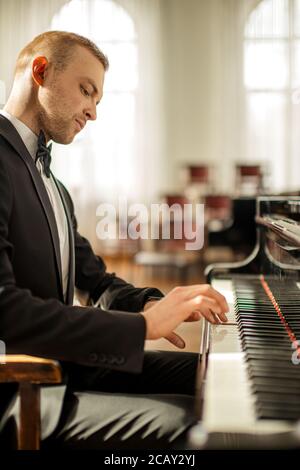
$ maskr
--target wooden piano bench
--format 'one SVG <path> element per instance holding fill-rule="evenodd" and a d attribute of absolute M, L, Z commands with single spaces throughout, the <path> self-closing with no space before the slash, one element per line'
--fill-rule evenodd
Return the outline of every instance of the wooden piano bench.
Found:
<path fill-rule="evenodd" d="M 40 446 L 40 384 L 53 384 L 61 382 L 61 371 L 59 363 L 57 361 L 26 355 L 1 355 L 0 362 L 0 383 L 15 382 L 19 384 L 20 404 L 20 418 L 18 432 L 18 450 L 38 450 Z"/>

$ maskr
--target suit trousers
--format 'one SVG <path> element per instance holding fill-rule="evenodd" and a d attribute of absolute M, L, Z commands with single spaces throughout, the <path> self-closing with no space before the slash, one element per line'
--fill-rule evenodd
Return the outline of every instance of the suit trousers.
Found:
<path fill-rule="evenodd" d="M 71 364 L 67 366 L 69 379 L 61 416 L 55 432 L 41 443 L 42 449 L 153 449 L 185 448 L 187 432 L 196 421 L 194 407 L 195 384 L 199 355 L 195 353 L 164 351 L 145 351 L 142 373 L 136 374 L 125 373 L 96 367 L 96 368 Z"/>

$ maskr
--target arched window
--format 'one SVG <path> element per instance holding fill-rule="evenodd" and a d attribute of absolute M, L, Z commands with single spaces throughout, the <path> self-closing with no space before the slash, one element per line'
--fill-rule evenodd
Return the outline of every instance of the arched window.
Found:
<path fill-rule="evenodd" d="M 272 191 L 300 188 L 300 94 L 299 90 L 300 84 L 300 0 L 262 0 L 250 15 L 245 28 L 244 49 L 244 84 L 246 88 L 246 131 L 248 159 L 263 162 L 267 167 L 271 177 Z"/>
<path fill-rule="evenodd" d="M 109 58 L 110 66 L 105 79 L 103 99 L 98 106 L 98 118 L 96 122 L 90 122 L 86 127 L 75 139 L 71 146 L 56 146 L 54 154 L 56 174 L 61 177 L 76 198 L 76 202 L 83 208 L 91 202 L 98 204 L 102 201 L 114 201 L 118 195 L 134 197 L 134 183 L 136 179 L 136 156 L 134 132 L 135 126 L 136 97 L 138 80 L 137 55 L 137 41 L 135 29 L 132 19 L 124 9 L 112 1 L 104 0 L 70 0 L 53 19 L 51 28 L 73 32 L 84 35 L 94 41 Z"/>

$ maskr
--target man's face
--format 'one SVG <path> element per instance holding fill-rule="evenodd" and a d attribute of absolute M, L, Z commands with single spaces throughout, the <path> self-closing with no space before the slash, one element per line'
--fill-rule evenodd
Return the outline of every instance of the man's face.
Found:
<path fill-rule="evenodd" d="M 39 88 L 38 97 L 38 111 L 39 125 L 45 132 L 48 138 L 58 143 L 65 144 L 72 142 L 76 134 L 82 130 L 88 120 L 96 120 L 96 106 L 99 102 L 103 94 L 104 68 L 100 61 L 86 48 L 79 46 L 75 50 L 73 56 L 63 72 L 52 70 L 45 74 L 44 84 Z"/>

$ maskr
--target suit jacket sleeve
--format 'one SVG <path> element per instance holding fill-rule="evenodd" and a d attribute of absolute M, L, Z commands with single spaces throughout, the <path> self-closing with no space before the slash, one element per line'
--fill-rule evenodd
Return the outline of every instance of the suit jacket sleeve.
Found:
<path fill-rule="evenodd" d="M 138 313 L 132 313 L 113 311 L 84 307 L 67 306 L 56 299 L 45 300 L 33 295 L 31 291 L 18 287 L 13 270 L 13 255 L 14 249 L 9 237 L 11 218 L 15 197 L 9 175 L 0 159 L 0 186 L 1 190 L 0 205 L 0 339 L 5 342 L 7 353 L 20 353 L 52 358 L 63 361 L 79 363 L 92 366 L 99 365 L 103 367 L 130 372 L 138 372 L 142 369 L 145 332 L 145 324 L 144 317 Z M 78 238 L 78 259 L 80 267 L 78 275 L 79 284 L 84 284 L 91 276 L 89 269 L 94 273 L 86 259 L 91 255 L 85 241 Z M 96 281 L 92 288 L 101 291 Z M 106 284 L 111 279 L 103 274 Z M 103 272 L 103 268 L 100 261 L 98 262 Z"/>
<path fill-rule="evenodd" d="M 76 266 L 75 275 L 75 284 L 78 289 L 89 292 L 91 298 L 95 303 L 100 298 L 102 308 L 134 312 L 138 312 L 142 310 L 149 297 L 163 297 L 163 293 L 155 288 L 137 288 L 121 279 L 114 274 L 107 273 L 105 264 L 101 258 L 95 255 L 88 241 L 77 232 L 77 223 L 71 198 L 65 187 L 61 184 L 71 214 L 74 232 L 75 246 L 75 262 Z"/>

